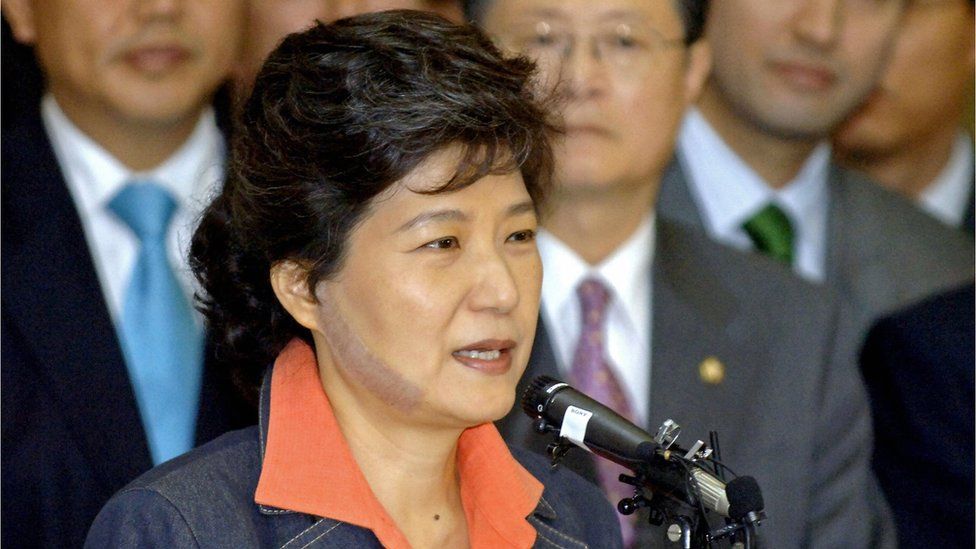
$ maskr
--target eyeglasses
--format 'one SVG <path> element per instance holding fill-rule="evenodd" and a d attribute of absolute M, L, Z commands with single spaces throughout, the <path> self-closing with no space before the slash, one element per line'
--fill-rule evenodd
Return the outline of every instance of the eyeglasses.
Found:
<path fill-rule="evenodd" d="M 506 45 L 546 63 L 563 62 L 571 57 L 579 45 L 586 47 L 592 57 L 609 67 L 620 68 L 631 68 L 651 64 L 665 51 L 670 48 L 684 45 L 684 38 L 666 38 L 652 28 L 642 26 L 622 23 L 598 27 L 590 34 L 577 34 L 569 28 L 562 25 L 540 20 L 534 24 L 521 27 L 516 26 L 502 38 Z"/>

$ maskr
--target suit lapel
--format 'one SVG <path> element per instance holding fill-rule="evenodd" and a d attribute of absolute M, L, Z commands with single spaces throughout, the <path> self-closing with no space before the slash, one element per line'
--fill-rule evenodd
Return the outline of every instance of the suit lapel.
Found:
<path fill-rule="evenodd" d="M 659 191 L 657 205 L 657 213 L 663 219 L 678 223 L 688 227 L 704 230 L 705 226 L 697 204 L 692 196 L 688 181 L 681 166 L 681 162 L 678 155 L 674 155 L 662 178 L 661 187 Z"/>
<path fill-rule="evenodd" d="M 828 213 L 827 236 L 826 279 L 827 283 L 839 289 L 844 279 L 842 266 L 847 262 L 852 251 L 848 249 L 851 242 L 849 233 L 852 229 L 851 224 L 846 222 L 851 207 L 848 203 L 850 198 L 842 180 L 842 175 L 835 166 L 831 165 L 828 180 Z"/>
<path fill-rule="evenodd" d="M 97 475 L 108 487 L 119 487 L 151 466 L 142 426 L 114 330 L 84 237 L 82 226 L 39 119 L 26 124 L 4 144 L 3 239 L 3 304 L 7 317 L 25 337 L 40 369 L 37 373 L 38 383 L 50 384 L 66 418 Z"/>
<path fill-rule="evenodd" d="M 746 411 L 741 402 L 743 396 L 751 393 L 750 385 L 758 374 L 759 356 L 751 343 L 751 327 L 743 314 L 732 290 L 726 285 L 719 254 L 709 254 L 703 251 L 718 246 L 699 233 L 694 235 L 662 220 L 658 224 L 658 235 L 653 274 L 653 294 L 654 298 L 651 398 L 647 429 L 653 433 L 664 420 L 671 418 L 686 428 L 680 444 L 688 448 L 696 438 L 707 441 L 707 430 L 719 430 L 724 440 L 740 440 L 741 423 L 736 410 Z M 706 360 L 725 374 L 719 382 L 707 382 L 702 375 L 702 364 Z M 715 410 L 728 410 L 729 414 L 717 415 Z M 750 281 L 736 281 L 746 285 Z"/>
<path fill-rule="evenodd" d="M 829 197 L 828 216 L 826 283 L 858 308 L 868 311 L 881 311 L 888 308 L 889 304 L 899 302 L 905 289 L 900 287 L 901 278 L 890 273 L 892 262 L 882 256 L 891 252 L 886 233 L 878 230 L 878 220 L 885 217 L 876 209 L 874 196 L 864 186 L 873 184 L 850 176 L 847 172 L 832 164 L 827 186 Z"/>

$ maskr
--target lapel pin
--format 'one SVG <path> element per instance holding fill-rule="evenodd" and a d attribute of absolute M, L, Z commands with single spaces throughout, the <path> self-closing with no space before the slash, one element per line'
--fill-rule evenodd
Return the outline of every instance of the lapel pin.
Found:
<path fill-rule="evenodd" d="M 706 384 L 715 385 L 722 383 L 725 375 L 725 366 L 716 356 L 709 356 L 702 361 L 699 366 L 699 375 L 701 380 Z"/>

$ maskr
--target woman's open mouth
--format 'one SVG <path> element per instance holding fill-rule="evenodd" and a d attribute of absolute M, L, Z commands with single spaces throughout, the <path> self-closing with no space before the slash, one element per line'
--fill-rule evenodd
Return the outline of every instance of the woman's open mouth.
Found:
<path fill-rule="evenodd" d="M 478 370 L 490 375 L 499 375 L 508 371 L 511 367 L 512 358 L 511 351 L 515 346 L 515 342 L 510 340 L 484 340 L 475 343 L 453 352 L 452 354 L 456 360 L 465 366 Z"/>

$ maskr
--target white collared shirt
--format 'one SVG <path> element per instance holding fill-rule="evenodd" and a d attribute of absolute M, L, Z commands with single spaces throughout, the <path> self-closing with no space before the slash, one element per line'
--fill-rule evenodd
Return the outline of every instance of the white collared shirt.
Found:
<path fill-rule="evenodd" d="M 651 329 L 651 272 L 654 249 L 654 216 L 645 219 L 635 233 L 611 255 L 597 266 L 591 266 L 567 245 L 546 230 L 539 230 L 538 245 L 544 268 L 542 295 L 542 313 L 560 371 L 566 376 L 570 372 L 574 355 L 582 327 L 580 304 L 576 291 L 582 280 L 591 277 L 598 279 L 606 285 L 611 294 L 606 319 L 607 358 L 616 371 L 618 379 L 623 386 L 639 424 L 646 424 L 646 416 L 650 401 Z"/>
<path fill-rule="evenodd" d="M 744 250 L 753 249 L 752 242 L 742 225 L 771 202 L 780 207 L 792 221 L 794 232 L 794 271 L 808 280 L 821 282 L 825 279 L 828 202 L 827 180 L 830 158 L 830 147 L 826 142 L 816 147 L 795 178 L 781 189 L 773 189 L 724 142 L 697 109 L 690 109 L 684 120 L 678 139 L 678 157 L 689 181 L 689 186 L 707 231 L 714 239 Z"/>
<path fill-rule="evenodd" d="M 106 303 L 114 321 L 118 324 L 121 318 L 126 290 L 137 256 L 140 243 L 129 227 L 109 210 L 108 203 L 131 179 L 152 180 L 169 190 L 178 205 L 167 235 L 170 260 L 190 300 L 195 287 L 187 262 L 189 243 L 200 214 L 219 187 L 223 175 L 225 152 L 224 139 L 217 126 L 212 108 L 205 111 L 187 141 L 167 160 L 152 170 L 135 174 L 73 124 L 59 107 L 51 94 L 42 100 L 41 111 L 43 122 L 81 221 Z"/>
<path fill-rule="evenodd" d="M 959 131 L 949 160 L 937 178 L 927 186 L 919 196 L 917 202 L 919 206 L 945 224 L 955 228 L 961 227 L 971 198 L 974 169 L 974 149 L 971 139 L 965 132 Z"/>

